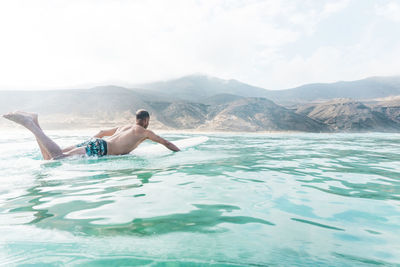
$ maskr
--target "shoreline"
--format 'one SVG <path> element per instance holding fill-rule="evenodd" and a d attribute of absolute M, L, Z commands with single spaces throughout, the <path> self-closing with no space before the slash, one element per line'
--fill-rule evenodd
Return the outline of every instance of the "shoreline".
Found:
<path fill-rule="evenodd" d="M 173 129 L 153 128 L 149 127 L 148 129 L 153 131 L 157 133 L 186 134 L 291 134 L 312 133 L 310 132 L 288 131 L 232 131 L 210 130 L 183 129 L 182 130 L 178 129 Z M 52 127 L 46 128 L 47 127 L 42 127 L 45 132 L 55 132 L 55 131 L 59 132 L 66 131 L 64 132 L 79 131 L 86 131 L 97 132 L 107 127 L 67 127 L 63 129 L 56 128 Z M 29 131 L 22 126 L 17 125 L 14 127 L 0 127 L 0 132 L 22 132 Z"/>
<path fill-rule="evenodd" d="M 357 132 L 312 132 L 290 131 L 232 131 L 210 130 L 183 129 L 182 130 L 174 129 L 152 128 L 150 126 L 149 130 L 151 130 L 158 134 L 182 134 L 205 135 L 267 135 L 275 135 L 282 134 L 286 135 L 301 134 L 320 134 L 324 135 L 329 134 L 396 134 L 400 134 L 400 132 L 383 132 L 379 131 Z M 96 134 L 98 131 L 108 127 L 96 127 L 90 126 L 88 127 L 67 127 L 63 129 L 58 129 L 54 127 L 43 127 L 45 132 L 67 132 L 69 133 L 74 131 L 79 132 L 87 132 L 91 134 Z M 0 126 L 0 133 L 30 133 L 24 127 L 19 125 L 15 125 L 14 127 L 8 127 Z"/>

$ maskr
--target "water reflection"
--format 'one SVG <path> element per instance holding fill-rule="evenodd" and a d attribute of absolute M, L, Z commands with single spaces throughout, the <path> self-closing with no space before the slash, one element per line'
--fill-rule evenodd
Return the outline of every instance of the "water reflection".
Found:
<path fill-rule="evenodd" d="M 96 227 L 97 234 L 106 235 L 159 235 L 177 232 L 188 232 L 211 233 L 215 233 L 227 231 L 227 228 L 217 226 L 222 223 L 242 224 L 253 223 L 258 223 L 266 225 L 274 225 L 274 223 L 261 219 L 245 216 L 227 216 L 223 213 L 241 209 L 239 207 L 228 205 L 214 205 L 192 204 L 197 208 L 187 213 L 175 214 L 171 214 L 163 216 L 158 216 L 150 218 L 140 218 L 134 219 L 131 223 L 123 225 L 115 226 Z"/>
<path fill-rule="evenodd" d="M 384 135 L 369 136 L 357 135 L 297 135 L 216 135 L 199 148 L 171 155 L 149 157 L 121 156 L 96 159 L 72 159 L 60 161 L 44 162 L 37 159 L 38 149 L 9 158 L 2 154 L 1 172 L 5 178 L 1 201 L 2 220 L 0 234 L 9 231 L 7 251 L 29 250 L 29 246 L 48 251 L 48 256 L 63 257 L 62 263 L 90 263 L 91 255 L 94 263 L 104 264 L 120 256 L 121 263 L 156 264 L 166 244 L 177 242 L 181 251 L 173 251 L 175 259 L 190 258 L 187 262 L 238 262 L 263 265 L 289 262 L 293 265 L 380 265 L 400 262 L 398 251 L 399 237 L 400 163 L 400 136 Z M 45 242 L 29 243 L 36 238 L 17 244 L 15 238 L 23 227 L 49 233 L 65 233 L 77 240 L 73 247 L 61 246 L 56 242 L 49 244 Z M 98 250 L 105 241 L 113 240 L 114 251 L 98 260 Z M 130 259 L 127 254 L 139 248 L 143 249 Z M 143 253 L 148 253 L 149 259 L 139 259 Z M 194 254 L 200 245 L 205 249 L 201 252 Z M 82 256 L 80 250 L 86 246 L 87 251 Z M 125 241 L 126 247 L 117 247 Z M 214 247 L 209 247 L 215 239 Z M 192 246 L 195 239 L 196 247 Z"/>

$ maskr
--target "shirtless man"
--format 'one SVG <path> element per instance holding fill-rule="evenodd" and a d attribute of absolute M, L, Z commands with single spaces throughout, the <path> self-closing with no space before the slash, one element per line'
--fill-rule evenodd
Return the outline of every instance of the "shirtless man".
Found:
<path fill-rule="evenodd" d="M 22 112 L 14 112 L 3 115 L 3 117 L 19 124 L 25 127 L 32 132 L 35 136 L 44 159 L 47 160 L 64 158 L 69 156 L 78 155 L 97 156 L 129 154 L 133 150 L 146 139 L 162 144 L 172 151 L 179 151 L 179 148 L 172 143 L 164 139 L 147 129 L 149 123 L 150 117 L 148 112 L 144 110 L 138 110 L 136 114 L 136 124 L 123 126 L 101 131 L 90 140 L 78 145 L 62 149 L 52 140 L 47 136 L 39 126 L 37 114 Z"/>

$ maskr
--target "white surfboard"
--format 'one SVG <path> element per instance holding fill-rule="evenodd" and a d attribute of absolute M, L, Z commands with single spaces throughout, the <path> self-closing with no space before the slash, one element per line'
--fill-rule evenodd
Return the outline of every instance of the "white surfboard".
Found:
<path fill-rule="evenodd" d="M 137 148 L 130 153 L 131 154 L 140 156 L 151 155 L 160 155 L 170 153 L 171 151 L 164 146 L 160 144 L 156 144 L 144 145 L 142 144 Z M 192 147 L 203 143 L 207 141 L 209 138 L 205 136 L 198 136 L 200 137 L 195 137 L 172 141 L 179 149 L 184 150 L 190 147 Z"/>

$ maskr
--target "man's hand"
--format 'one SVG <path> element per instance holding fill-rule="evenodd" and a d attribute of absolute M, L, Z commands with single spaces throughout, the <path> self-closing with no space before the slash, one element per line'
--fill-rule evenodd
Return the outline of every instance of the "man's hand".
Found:
<path fill-rule="evenodd" d="M 146 137 L 151 140 L 155 142 L 159 143 L 163 145 L 169 149 L 176 152 L 179 151 L 180 151 L 180 149 L 172 143 L 155 134 L 155 133 L 149 130 L 147 130 L 146 133 Z"/>

